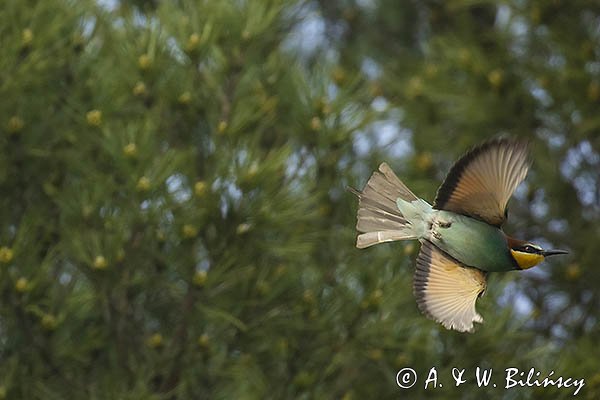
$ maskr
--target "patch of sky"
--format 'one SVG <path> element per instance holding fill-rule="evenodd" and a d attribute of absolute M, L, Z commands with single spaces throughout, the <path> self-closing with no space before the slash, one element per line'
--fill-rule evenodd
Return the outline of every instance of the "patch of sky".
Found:
<path fill-rule="evenodd" d="M 371 58 L 367 57 L 361 62 L 361 70 L 366 77 L 373 80 L 380 78 L 382 74 L 382 70 L 378 63 Z"/>
<path fill-rule="evenodd" d="M 567 154 L 560 167 L 561 172 L 564 177 L 572 181 L 577 191 L 578 197 L 582 204 L 588 206 L 595 205 L 598 201 L 597 189 L 598 184 L 597 169 L 600 163 L 600 156 L 593 148 L 589 141 L 583 141 L 576 146 L 568 150 Z M 585 169 L 585 163 L 589 166 L 594 167 L 593 170 Z"/>
<path fill-rule="evenodd" d="M 191 199 L 192 195 L 192 191 L 187 183 L 187 178 L 182 174 L 174 174 L 167 178 L 166 183 L 168 192 L 172 195 L 175 200 L 182 203 L 187 201 Z"/>
<path fill-rule="evenodd" d="M 534 80 L 530 80 L 526 82 L 526 86 L 531 94 L 541 105 L 545 107 L 549 107 L 553 104 L 553 100 L 549 93 L 544 89 Z"/>
<path fill-rule="evenodd" d="M 222 193 L 220 200 L 220 210 L 223 218 L 225 218 L 227 215 L 231 206 L 236 207 L 241 202 L 243 194 L 242 190 L 232 181 L 221 178 L 217 178 L 213 183 L 212 188 L 213 191 Z"/>
<path fill-rule="evenodd" d="M 412 131 L 403 127 L 395 120 L 381 120 L 371 124 L 368 129 L 357 132 L 354 136 L 353 145 L 354 150 L 359 156 L 364 157 L 373 152 L 374 149 L 385 150 L 392 158 L 403 158 L 411 155 L 414 151 L 412 147 Z"/>
<path fill-rule="evenodd" d="M 548 215 L 549 207 L 545 199 L 545 193 L 543 189 L 541 189 L 536 191 L 536 193 L 531 203 L 530 207 L 532 215 L 536 218 L 541 219 Z"/>
<path fill-rule="evenodd" d="M 519 316 L 524 317 L 530 316 L 534 308 L 533 304 L 529 298 L 522 293 L 515 282 L 509 282 L 504 287 L 501 294 L 498 297 L 497 301 L 499 306 L 504 307 L 513 307 L 514 310 Z"/>
<path fill-rule="evenodd" d="M 554 219 L 550 221 L 549 221 L 547 227 L 548 225 L 548 230 L 555 233 L 564 233 L 567 231 L 568 227 L 569 226 L 567 221 L 563 219 Z"/>
<path fill-rule="evenodd" d="M 102 8 L 110 12 L 116 10 L 119 5 L 119 1 L 117 0 L 96 0 L 96 3 Z"/>
<path fill-rule="evenodd" d="M 300 21 L 295 27 L 283 43 L 283 48 L 299 54 L 301 58 L 309 58 L 327 45 L 326 34 L 326 22 L 317 10 L 316 6 L 307 6 L 298 8 L 293 11 Z"/>

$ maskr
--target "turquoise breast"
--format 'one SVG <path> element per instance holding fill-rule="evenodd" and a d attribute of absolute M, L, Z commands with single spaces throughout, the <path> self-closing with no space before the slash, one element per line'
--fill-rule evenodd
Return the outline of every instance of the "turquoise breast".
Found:
<path fill-rule="evenodd" d="M 441 210 L 436 212 L 435 220 L 448 223 L 432 224 L 431 240 L 434 244 L 465 265 L 477 268 L 484 271 L 507 271 L 516 269 L 516 264 L 510 253 L 504 233 L 498 228 L 476 219 L 446 211 Z"/>

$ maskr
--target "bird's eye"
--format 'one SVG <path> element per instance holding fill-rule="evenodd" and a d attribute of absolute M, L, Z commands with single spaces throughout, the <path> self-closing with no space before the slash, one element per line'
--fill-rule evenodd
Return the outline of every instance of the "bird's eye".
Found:
<path fill-rule="evenodd" d="M 526 252 L 531 253 L 535 252 L 535 250 L 532 246 L 528 245 L 527 245 L 525 246 L 524 246 L 523 250 Z"/>

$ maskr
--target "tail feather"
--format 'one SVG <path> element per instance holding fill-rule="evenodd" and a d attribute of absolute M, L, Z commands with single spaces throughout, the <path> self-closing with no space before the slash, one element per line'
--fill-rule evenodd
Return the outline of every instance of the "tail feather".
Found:
<path fill-rule="evenodd" d="M 408 223 L 404 218 L 384 211 L 372 209 L 360 208 L 357 214 L 357 230 L 361 232 L 366 232 L 379 230 L 384 227 L 388 230 L 398 230 Z"/>
<path fill-rule="evenodd" d="M 407 235 L 401 231 L 378 231 L 376 232 L 372 232 L 364 233 L 358 236 L 357 239 L 356 247 L 360 249 L 368 247 L 376 244 L 393 241 L 411 239 L 415 238 Z"/>
<path fill-rule="evenodd" d="M 359 223 L 363 219 L 380 219 L 382 223 L 389 224 L 391 228 L 397 227 L 394 225 L 403 225 L 407 223 L 406 217 L 396 214 L 398 213 L 392 213 L 384 210 L 373 208 L 368 208 L 360 208 L 357 213 Z M 364 231 L 363 229 L 359 229 L 360 231 Z"/>
<path fill-rule="evenodd" d="M 386 163 L 382 163 L 379 167 L 379 171 L 375 171 L 370 178 L 362 192 L 349 188 L 359 199 L 359 209 L 357 215 L 357 230 L 361 233 L 358 237 L 356 246 L 361 249 L 380 243 L 392 241 L 414 239 L 418 238 L 417 232 L 399 209 L 397 202 L 399 198 L 409 203 L 418 199 L 400 180 Z"/>

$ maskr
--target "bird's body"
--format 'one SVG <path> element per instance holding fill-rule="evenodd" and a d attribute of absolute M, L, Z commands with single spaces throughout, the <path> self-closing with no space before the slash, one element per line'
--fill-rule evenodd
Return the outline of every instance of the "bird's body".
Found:
<path fill-rule="evenodd" d="M 498 228 L 473 218 L 442 210 L 432 209 L 427 222 L 427 228 L 426 235 L 418 240 L 428 240 L 437 247 L 467 266 L 477 268 L 487 272 L 497 272 L 514 270 L 519 268 L 509 251 L 506 235 Z"/>
<path fill-rule="evenodd" d="M 433 206 L 416 196 L 402 183 L 384 162 L 372 176 L 362 192 L 355 192 L 359 197 L 359 205 L 357 229 L 361 233 L 357 240 L 357 247 L 362 248 L 384 242 L 415 239 L 423 244 L 418 257 L 413 289 L 421 311 L 447 328 L 462 331 L 472 331 L 474 322 L 483 322 L 482 317 L 475 311 L 475 302 L 485 291 L 487 273 L 526 269 L 538 264 L 548 255 L 566 253 L 562 251 L 544 251 L 539 246 L 507 236 L 500 227 L 506 218 L 506 205 L 514 190 L 525 177 L 529 164 L 527 158 L 527 147 L 524 143 L 507 139 L 497 139 L 476 147 L 460 159 L 452 168 L 439 190 Z"/>

